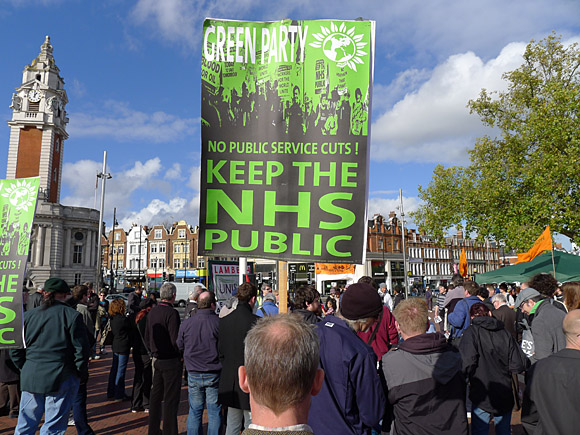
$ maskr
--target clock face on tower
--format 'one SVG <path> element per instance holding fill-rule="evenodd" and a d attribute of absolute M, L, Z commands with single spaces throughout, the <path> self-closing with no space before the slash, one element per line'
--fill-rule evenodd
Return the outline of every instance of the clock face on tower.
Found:
<path fill-rule="evenodd" d="M 39 90 L 33 89 L 28 92 L 28 97 L 29 101 L 34 102 L 38 102 L 41 100 L 42 96 L 41 92 Z"/>

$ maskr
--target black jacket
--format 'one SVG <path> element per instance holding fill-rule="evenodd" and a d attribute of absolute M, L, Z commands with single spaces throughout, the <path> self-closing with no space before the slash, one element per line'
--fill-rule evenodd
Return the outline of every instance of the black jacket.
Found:
<path fill-rule="evenodd" d="M 18 369 L 14 364 L 10 357 L 10 349 L 0 349 L 0 383 L 6 383 L 15 382 L 19 381 L 20 377 L 20 373 Z"/>
<path fill-rule="evenodd" d="M 515 310 L 511 309 L 506 305 L 499 306 L 499 308 L 492 312 L 492 315 L 503 323 L 506 330 L 517 340 L 516 327 L 516 317 L 517 315 Z"/>
<path fill-rule="evenodd" d="M 173 308 L 172 304 L 166 301 L 160 301 L 157 305 L 153 307 L 147 316 L 145 341 L 153 357 L 160 359 L 173 359 L 182 357 L 176 343 L 180 322 L 179 313 Z"/>
<path fill-rule="evenodd" d="M 146 331 L 147 315 L 146 315 L 137 323 L 135 318 L 131 318 L 132 335 L 132 339 L 133 355 L 147 355 L 149 352 L 144 342 Z"/>
<path fill-rule="evenodd" d="M 459 346 L 463 361 L 463 369 L 470 382 L 470 398 L 474 406 L 490 413 L 498 414 L 505 414 L 511 411 L 514 405 L 511 383 L 512 379 L 511 374 L 523 372 L 529 364 L 528 360 L 511 334 L 505 330 L 503 323 L 494 317 L 485 316 L 472 318 L 472 324 L 465 331 Z"/>
<path fill-rule="evenodd" d="M 292 312 L 301 316 L 302 316 L 305 321 L 310 324 L 316 324 L 320 320 L 316 315 L 315 313 L 305 309 L 297 309 Z"/>
<path fill-rule="evenodd" d="M 133 292 L 128 295 L 127 306 L 127 311 L 131 314 L 136 313 L 140 311 L 139 305 L 143 297 L 135 292 Z"/>
<path fill-rule="evenodd" d="M 26 310 L 29 311 L 41 305 L 43 300 L 43 297 L 42 293 L 36 292 L 33 293 L 33 294 L 29 296 L 26 306 Z"/>
<path fill-rule="evenodd" d="M 533 435 L 549 435 L 553 434 L 566 435 L 574 435 L 579 432 L 580 424 L 580 413 L 576 408 L 580 390 L 580 351 L 573 349 L 564 349 L 552 355 L 537 362 L 528 373 L 528 381 L 527 385 L 530 392 L 530 397 L 538 412 L 537 416 L 528 414 L 529 408 L 522 408 L 522 423 L 526 429 L 533 430 Z"/>
<path fill-rule="evenodd" d="M 118 314 L 110 318 L 111 332 L 113 334 L 112 351 L 118 354 L 129 354 L 131 347 L 131 336 L 132 334 L 130 321 L 126 316 Z"/>
<path fill-rule="evenodd" d="M 244 365 L 244 339 L 251 328 L 259 318 L 252 313 L 252 309 L 248 303 L 240 301 L 236 309 L 228 315 L 220 319 L 219 323 L 218 340 L 218 345 L 219 359 L 222 365 L 218 394 L 219 394 L 218 402 L 224 406 L 232 407 L 239 409 L 250 410 L 249 395 L 243 392 L 239 387 L 238 374 L 238 370 L 239 366 Z"/>

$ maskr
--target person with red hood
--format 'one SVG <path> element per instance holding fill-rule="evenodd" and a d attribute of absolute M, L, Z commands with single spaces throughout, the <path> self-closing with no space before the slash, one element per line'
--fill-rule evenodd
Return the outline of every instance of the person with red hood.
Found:
<path fill-rule="evenodd" d="M 358 331 L 357 334 L 363 341 L 372 347 L 377 357 L 378 361 L 381 361 L 382 356 L 389 351 L 390 348 L 398 343 L 399 339 L 397 330 L 395 324 L 395 319 L 387 305 L 383 305 L 382 310 L 377 320 L 370 328 L 365 331 Z M 376 289 L 378 288 L 375 280 L 367 276 L 364 276 L 359 279 L 358 283 L 364 283 L 372 285 Z"/>

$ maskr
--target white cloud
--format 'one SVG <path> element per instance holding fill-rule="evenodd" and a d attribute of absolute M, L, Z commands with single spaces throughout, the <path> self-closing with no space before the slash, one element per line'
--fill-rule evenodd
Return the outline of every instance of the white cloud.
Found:
<path fill-rule="evenodd" d="M 507 83 L 501 79 L 502 73 L 517 68 L 522 62 L 521 56 L 525 48 L 525 43 L 511 43 L 504 48 L 496 58 L 486 62 L 471 52 L 451 56 L 433 70 L 428 80 L 413 92 L 409 93 L 373 123 L 371 157 L 376 160 L 392 160 L 402 162 L 416 161 L 429 162 L 464 163 L 467 156 L 465 150 L 473 146 L 475 138 L 489 132 L 476 115 L 470 115 L 466 105 L 469 100 L 477 97 L 482 88 L 493 90 L 504 90 Z"/>
<path fill-rule="evenodd" d="M 236 17 L 240 19 L 265 20 L 276 20 L 286 18 L 317 19 L 321 17 L 340 19 L 352 19 L 360 16 L 377 21 L 377 42 L 378 56 L 387 58 L 407 52 L 411 48 L 417 61 L 423 62 L 425 57 L 438 60 L 453 53 L 473 50 L 487 57 L 497 52 L 497 48 L 515 40 L 528 40 L 534 36 L 543 35 L 555 29 L 572 28 L 578 24 L 577 18 L 580 12 L 579 3 L 567 0 L 489 0 L 485 2 L 477 2 L 461 0 L 435 0 L 427 2 L 423 0 L 369 0 L 362 11 L 359 3 L 345 0 L 336 0 L 332 2 L 317 2 L 309 0 L 296 0 L 292 2 L 273 2 L 269 0 L 223 0 L 211 2 L 199 0 L 139 0 L 132 11 L 132 17 L 137 24 L 152 27 L 155 34 L 173 43 L 183 44 L 191 48 L 198 48 L 202 22 L 205 17 Z"/>
<path fill-rule="evenodd" d="M 378 113 L 390 108 L 408 93 L 418 88 L 424 82 L 430 78 L 431 71 L 424 69 L 420 70 L 414 68 L 400 72 L 390 84 L 386 85 L 378 83 L 373 85 L 373 112 Z"/>
<path fill-rule="evenodd" d="M 73 79 L 71 83 L 68 87 L 70 93 L 75 97 L 79 98 L 83 97 L 86 93 L 86 88 L 84 84 L 78 80 L 77 79 Z"/>
<path fill-rule="evenodd" d="M 123 217 L 119 220 L 119 224 L 124 228 L 130 228 L 133 223 L 144 225 L 150 225 L 160 224 L 164 222 L 171 222 L 184 219 L 191 224 L 191 220 L 185 216 L 188 212 L 189 202 L 184 198 L 179 197 L 170 199 L 168 203 L 159 199 L 154 199 L 145 207 L 137 211 L 126 212 Z"/>
<path fill-rule="evenodd" d="M 165 224 L 170 225 L 174 222 L 180 220 L 184 220 L 190 225 L 198 225 L 199 219 L 199 203 L 200 197 L 198 193 L 189 200 L 181 197 L 173 198 L 168 201 L 164 201 L 159 199 L 154 199 L 144 207 L 137 211 L 125 212 L 118 221 L 120 226 L 126 229 L 130 228 L 133 223 L 151 226 L 158 224 Z"/>
<path fill-rule="evenodd" d="M 123 171 L 111 172 L 112 178 L 106 181 L 105 220 L 109 227 L 112 222 L 113 208 L 116 208 L 118 223 L 127 230 L 133 222 L 143 225 L 151 225 L 185 219 L 190 225 L 197 225 L 199 218 L 199 166 L 192 168 L 190 178 L 186 186 L 192 188 L 191 199 L 171 195 L 171 190 L 177 189 L 169 184 L 169 192 L 164 192 L 169 199 L 152 198 L 144 207 L 137 210 L 132 200 L 133 194 L 138 190 L 146 190 L 159 189 L 160 184 L 168 184 L 158 179 L 162 173 L 163 167 L 159 158 L 154 158 L 144 162 L 135 162 L 133 166 Z M 63 185 L 70 194 L 60 201 L 66 205 L 94 208 L 96 203 L 96 208 L 100 208 L 100 181 L 95 204 L 95 186 L 96 174 L 102 170 L 102 163 L 88 160 L 82 160 L 72 163 L 64 163 L 63 168 Z M 172 173 L 181 175 L 181 165 L 176 163 L 165 174 Z M 197 184 L 192 182 L 197 177 Z"/>
<path fill-rule="evenodd" d="M 156 143 L 170 142 L 183 139 L 184 135 L 192 135 L 199 126 L 199 118 L 183 118 L 163 112 L 155 112 L 150 114 L 130 109 L 127 103 L 116 101 L 107 101 L 104 106 L 107 115 L 83 113 L 75 113 L 70 116 L 71 120 L 68 129 L 69 134 L 74 137 L 111 137 L 119 141 L 138 141 L 147 140 Z"/>
<path fill-rule="evenodd" d="M 533 37 L 541 37 L 557 28 L 564 32 L 568 29 L 577 27 L 580 4 L 566 0 L 516 0 L 508 2 L 501 0 L 490 0 L 483 2 L 456 0 L 438 0 L 427 2 L 420 0 L 410 0 L 402 2 L 392 0 L 388 6 L 377 0 L 370 9 L 375 11 L 374 18 L 382 24 L 378 29 L 381 39 L 380 43 L 384 44 L 389 56 L 403 52 L 413 47 L 418 63 L 423 56 L 446 57 L 454 53 L 472 50 L 486 58 L 493 56 L 499 48 L 513 41 L 528 41 Z"/>
<path fill-rule="evenodd" d="M 201 178 L 200 180 L 201 172 L 201 166 L 196 166 L 191 168 L 191 170 L 189 180 L 187 185 L 192 189 L 195 191 L 199 191 L 200 189 Z"/>
<path fill-rule="evenodd" d="M 164 178 L 168 180 L 179 180 L 181 177 L 181 164 L 178 163 L 174 163 L 171 168 L 166 171 Z"/>
<path fill-rule="evenodd" d="M 128 209 L 131 205 L 131 195 L 138 189 L 150 189 L 157 184 L 156 179 L 162 168 L 160 158 L 154 158 L 143 163 L 139 161 L 135 162 L 133 166 L 127 170 L 119 172 L 111 172 L 112 178 L 106 181 L 105 196 L 105 212 L 107 216 L 112 215 L 113 206 L 119 210 Z M 65 163 L 63 167 L 62 182 L 70 194 L 66 197 L 62 198 L 61 202 L 66 205 L 94 208 L 96 174 L 102 170 L 102 163 L 88 160 L 83 160 L 72 163 Z M 100 205 L 100 181 L 97 193 L 97 209 Z"/>
<path fill-rule="evenodd" d="M 391 198 L 379 197 L 370 197 L 368 201 L 368 215 L 370 219 L 375 214 L 380 214 L 387 217 L 391 211 L 395 211 L 399 217 L 400 215 L 399 211 L 400 201 L 399 195 Z M 420 203 L 419 197 L 407 197 L 403 196 L 403 204 L 405 215 L 405 220 L 408 221 L 409 219 L 408 215 L 409 213 L 417 210 Z"/>

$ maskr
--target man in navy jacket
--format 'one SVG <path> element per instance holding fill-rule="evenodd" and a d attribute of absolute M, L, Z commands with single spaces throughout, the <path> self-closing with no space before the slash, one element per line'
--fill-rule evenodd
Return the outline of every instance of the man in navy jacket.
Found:
<path fill-rule="evenodd" d="M 467 327 L 469 327 L 471 323 L 471 319 L 469 312 L 472 305 L 482 301 L 477 297 L 479 286 L 474 281 L 465 281 L 463 285 L 466 293 L 466 297 L 457 303 L 453 312 L 448 315 L 448 321 L 453 327 L 452 339 L 455 340 L 460 338 Z"/>
<path fill-rule="evenodd" d="M 373 287 L 364 283 L 358 283 L 350 286 L 344 294 L 340 307 L 340 311 L 337 316 L 328 316 L 315 327 L 320 340 L 320 367 L 326 372 L 321 392 L 312 398 L 308 423 L 317 435 L 331 435 L 366 434 L 372 428 L 377 426 L 384 412 L 386 401 L 382 385 L 377 372 L 377 362 L 375 352 L 355 334 L 359 331 L 365 331 L 376 321 L 383 307 L 381 299 Z"/>

